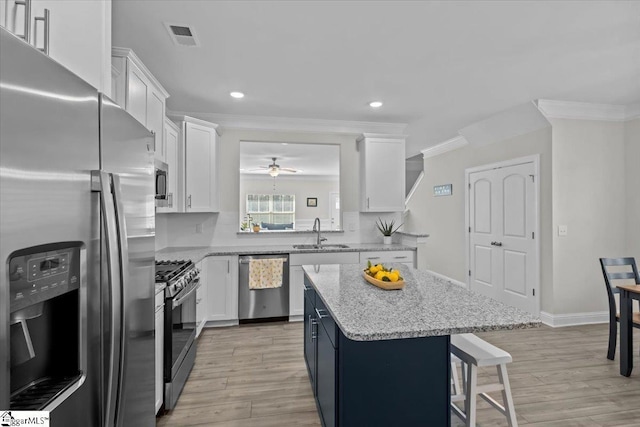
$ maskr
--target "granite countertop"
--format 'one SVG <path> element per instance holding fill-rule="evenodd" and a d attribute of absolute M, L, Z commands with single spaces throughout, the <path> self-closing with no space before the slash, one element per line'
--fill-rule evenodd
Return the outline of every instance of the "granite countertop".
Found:
<path fill-rule="evenodd" d="M 362 276 L 362 267 L 357 265 L 322 265 L 317 273 L 315 266 L 303 266 L 304 271 L 341 330 L 348 339 L 359 341 L 368 341 L 435 336 L 509 329 L 520 329 L 540 326 L 540 320 L 528 313 L 468 290 L 425 271 L 413 269 L 401 264 L 391 265 L 401 271 L 406 283 L 403 290 L 386 291 L 369 284 Z"/>
<path fill-rule="evenodd" d="M 266 245 L 244 246 L 220 246 L 198 247 L 173 247 L 165 248 L 156 252 L 156 260 L 166 260 L 189 259 L 196 263 L 209 256 L 247 255 L 256 254 L 280 254 L 285 253 L 289 254 L 300 253 L 350 252 L 381 251 L 417 250 L 416 248 L 404 245 L 396 244 L 386 245 L 382 244 L 346 243 L 348 248 L 299 249 L 294 248 L 293 245 Z"/>

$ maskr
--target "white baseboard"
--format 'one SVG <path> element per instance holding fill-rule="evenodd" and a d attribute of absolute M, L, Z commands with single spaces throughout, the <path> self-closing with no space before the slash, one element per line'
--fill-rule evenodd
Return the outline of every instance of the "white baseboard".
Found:
<path fill-rule="evenodd" d="M 468 288 L 466 283 L 464 283 L 441 274 L 430 270 L 423 270 L 441 279 L 449 281 L 456 285 L 457 285 L 466 289 Z"/>
<path fill-rule="evenodd" d="M 608 323 L 609 319 L 609 311 L 591 312 L 580 313 L 560 314 L 552 314 L 547 312 L 541 311 L 540 316 L 542 323 L 552 327 L 560 327 L 593 324 Z"/>
<path fill-rule="evenodd" d="M 290 315 L 289 318 L 289 322 L 299 322 L 304 320 L 304 315 Z"/>
<path fill-rule="evenodd" d="M 206 328 L 220 327 L 224 327 L 235 326 L 239 325 L 239 321 L 237 319 L 235 320 L 229 320 L 211 321 L 207 321 L 205 325 Z"/>

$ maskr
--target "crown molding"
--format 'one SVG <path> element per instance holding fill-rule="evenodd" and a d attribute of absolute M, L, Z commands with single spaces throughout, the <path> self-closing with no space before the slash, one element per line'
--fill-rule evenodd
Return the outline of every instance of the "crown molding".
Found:
<path fill-rule="evenodd" d="M 169 114 L 195 117 L 216 123 L 225 129 L 257 130 L 264 131 L 287 131 L 309 133 L 361 134 L 365 133 L 388 134 L 402 134 L 408 124 L 402 123 L 369 122 L 333 120 L 278 117 L 237 115 L 213 113 L 204 113 L 177 111 L 170 111 Z"/>
<path fill-rule="evenodd" d="M 455 137 L 434 146 L 421 150 L 424 158 L 429 158 L 437 156 L 445 153 L 451 151 L 461 148 L 469 144 L 464 136 L 459 135 Z"/>
<path fill-rule="evenodd" d="M 537 107 L 546 118 L 561 119 L 593 120 L 610 121 L 625 121 L 640 117 L 640 104 L 625 105 L 603 104 L 550 100 L 540 99 L 536 101 Z"/>

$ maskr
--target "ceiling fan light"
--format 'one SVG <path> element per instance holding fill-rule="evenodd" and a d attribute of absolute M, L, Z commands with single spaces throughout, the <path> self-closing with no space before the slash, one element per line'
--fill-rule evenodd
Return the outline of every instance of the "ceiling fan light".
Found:
<path fill-rule="evenodd" d="M 279 170 L 276 168 L 271 168 L 268 173 L 269 173 L 270 176 L 275 178 L 276 177 L 279 175 Z"/>

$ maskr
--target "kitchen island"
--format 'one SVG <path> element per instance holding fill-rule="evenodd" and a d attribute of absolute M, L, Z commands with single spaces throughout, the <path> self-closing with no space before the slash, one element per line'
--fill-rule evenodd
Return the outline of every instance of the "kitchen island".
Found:
<path fill-rule="evenodd" d="M 305 276 L 304 353 L 319 413 L 324 426 L 450 426 L 450 362 L 449 343 L 451 334 L 536 327 L 541 321 L 527 313 L 470 291 L 427 272 L 398 265 L 406 283 L 404 290 L 386 291 L 368 284 L 362 277 L 362 266 L 354 265 L 303 266 Z"/>

